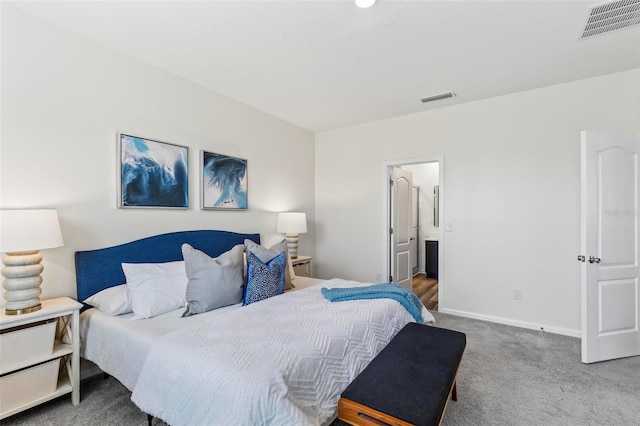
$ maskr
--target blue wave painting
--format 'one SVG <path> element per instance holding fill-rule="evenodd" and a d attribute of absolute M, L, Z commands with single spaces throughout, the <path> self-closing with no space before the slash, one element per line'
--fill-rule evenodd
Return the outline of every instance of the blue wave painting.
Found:
<path fill-rule="evenodd" d="M 121 207 L 167 207 L 188 208 L 188 148 L 180 146 L 123 134 L 120 134 L 121 150 Z"/>
<path fill-rule="evenodd" d="M 203 208 L 228 209 L 247 209 L 247 160 L 202 151 L 203 191 Z"/>

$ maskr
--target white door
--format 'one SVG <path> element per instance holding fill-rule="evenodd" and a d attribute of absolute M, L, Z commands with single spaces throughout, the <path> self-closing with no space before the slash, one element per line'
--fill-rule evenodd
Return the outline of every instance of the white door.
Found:
<path fill-rule="evenodd" d="M 391 274 L 392 281 L 408 290 L 412 289 L 412 250 L 411 246 L 412 204 L 412 172 L 395 167 L 391 171 L 391 185 L 390 196 L 391 204 L 390 208 L 391 228 L 391 263 L 392 267 Z"/>
<path fill-rule="evenodd" d="M 582 262 L 582 362 L 588 363 L 640 354 L 639 308 L 640 302 L 640 293 L 638 288 L 639 264 L 638 246 L 640 229 L 639 224 L 640 172 L 639 167 L 640 135 L 616 135 L 582 131 L 582 252 L 579 258 Z"/>
<path fill-rule="evenodd" d="M 412 276 L 418 273 L 420 268 L 419 249 L 419 234 L 420 230 L 419 219 L 419 210 L 420 188 L 419 186 L 413 186 L 412 191 L 412 217 L 411 234 L 410 238 L 411 242 L 412 258 Z"/>

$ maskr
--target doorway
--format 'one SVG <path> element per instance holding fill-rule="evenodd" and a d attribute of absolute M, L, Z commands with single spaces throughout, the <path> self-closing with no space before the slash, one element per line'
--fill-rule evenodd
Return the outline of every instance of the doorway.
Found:
<path fill-rule="evenodd" d="M 411 241 L 409 256 L 411 260 L 410 269 L 412 279 L 409 286 L 430 310 L 436 310 L 443 305 L 444 295 L 444 277 L 443 270 L 444 248 L 444 234 L 441 226 L 444 207 L 443 156 L 430 157 L 384 162 L 385 187 L 386 261 L 386 275 L 389 281 L 397 283 L 397 277 L 404 279 L 404 262 L 395 262 L 403 253 L 395 251 L 399 247 L 397 239 L 407 233 L 393 229 L 406 221 L 396 222 L 398 201 L 404 198 L 397 196 L 391 183 L 399 169 L 403 174 L 408 172 L 411 176 L 412 186 L 412 196 L 408 197 L 410 205 L 407 207 L 411 214 L 409 233 Z M 402 270 L 395 270 L 400 265 Z M 400 217 L 404 214 L 401 210 Z"/>

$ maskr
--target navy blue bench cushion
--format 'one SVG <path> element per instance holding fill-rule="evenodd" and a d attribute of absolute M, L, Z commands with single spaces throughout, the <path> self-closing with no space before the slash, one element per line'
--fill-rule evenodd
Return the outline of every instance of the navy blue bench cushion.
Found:
<path fill-rule="evenodd" d="M 244 234 L 225 231 L 211 230 L 194 230 L 161 234 L 107 248 L 75 252 L 77 295 L 77 300 L 82 301 L 104 289 L 117 285 L 125 283 L 125 277 L 120 263 L 158 263 L 183 260 L 181 248 L 182 244 L 186 243 L 212 257 L 216 257 L 229 250 L 238 244 L 243 244 L 246 238 L 260 244 L 260 234 Z"/>
<path fill-rule="evenodd" d="M 342 397 L 415 425 L 438 425 L 443 412 L 466 345 L 466 334 L 455 331 L 409 322 L 354 380 L 342 394 Z"/>

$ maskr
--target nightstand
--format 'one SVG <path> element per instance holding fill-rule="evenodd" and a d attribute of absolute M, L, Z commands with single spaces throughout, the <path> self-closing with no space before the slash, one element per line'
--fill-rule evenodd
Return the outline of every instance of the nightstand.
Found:
<path fill-rule="evenodd" d="M 291 259 L 291 263 L 293 267 L 295 275 L 299 277 L 311 277 L 311 263 L 313 258 L 310 256 L 298 256 L 297 258 Z"/>
<path fill-rule="evenodd" d="M 42 308 L 37 311 L 20 315 L 6 315 L 3 308 L 0 313 L 0 376 L 0 395 L 3 399 L 0 415 L 2 419 L 71 392 L 72 405 L 78 405 L 80 401 L 80 392 L 79 321 L 79 311 L 83 304 L 67 297 L 61 297 L 41 301 Z"/>

